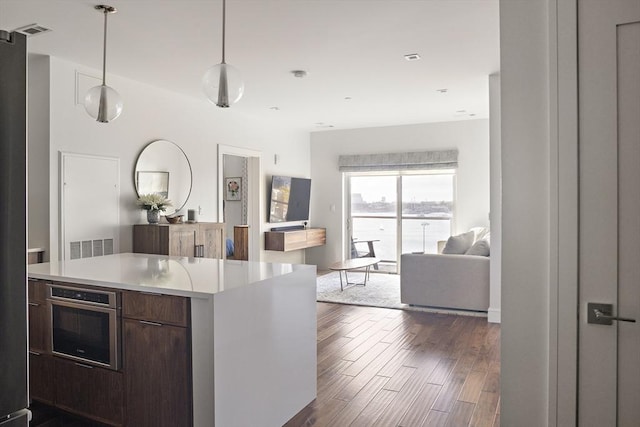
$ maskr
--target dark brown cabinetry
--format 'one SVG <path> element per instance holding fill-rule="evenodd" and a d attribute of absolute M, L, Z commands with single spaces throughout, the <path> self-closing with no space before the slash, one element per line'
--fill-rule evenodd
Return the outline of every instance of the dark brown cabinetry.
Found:
<path fill-rule="evenodd" d="M 265 250 L 282 251 L 288 251 L 308 248 L 318 246 L 326 245 L 326 229 L 322 228 L 311 228 L 303 230 L 275 231 L 265 232 Z"/>
<path fill-rule="evenodd" d="M 29 347 L 31 351 L 41 353 L 50 353 L 50 335 L 48 313 L 46 302 L 46 286 L 45 282 L 29 280 L 28 285 L 28 307 L 29 329 Z"/>
<path fill-rule="evenodd" d="M 195 223 L 193 224 L 172 224 L 134 225 L 133 234 L 133 253 L 142 253 L 192 257 L 217 258 L 224 258 L 225 238 L 224 223 Z"/>
<path fill-rule="evenodd" d="M 55 401 L 54 378 L 54 373 L 53 358 L 49 355 L 30 350 L 29 355 L 29 390 L 30 398 L 47 404 L 53 405 Z"/>
<path fill-rule="evenodd" d="M 233 259 L 238 260 L 248 260 L 248 235 L 249 225 L 241 225 L 239 226 L 234 226 L 234 254 Z"/>
<path fill-rule="evenodd" d="M 54 395 L 53 382 L 54 374 L 53 361 L 50 355 L 51 340 L 49 317 L 46 301 L 46 283 L 41 281 L 30 279 L 28 283 L 28 308 L 29 330 L 29 364 L 30 368 L 29 385 L 30 398 L 46 403 L 51 404 L 54 402 Z"/>
<path fill-rule="evenodd" d="M 112 426 L 151 427 L 192 426 L 192 388 L 191 357 L 190 298 L 129 291 L 121 292 L 121 309 L 118 320 L 122 329 L 122 368 L 118 371 L 65 359 L 51 353 L 51 316 L 47 303 L 47 285 L 44 281 L 30 279 L 28 283 L 29 299 L 30 395 L 33 399 Z"/>
<path fill-rule="evenodd" d="M 118 426 L 123 425 L 123 376 L 121 372 L 91 366 L 59 358 L 54 358 L 55 366 L 55 385 L 56 407 L 108 424 Z"/>
<path fill-rule="evenodd" d="M 189 318 L 189 302 L 187 298 L 130 292 L 123 292 L 123 316 L 124 382 L 126 402 L 125 426 L 192 426 L 191 356 Z"/>

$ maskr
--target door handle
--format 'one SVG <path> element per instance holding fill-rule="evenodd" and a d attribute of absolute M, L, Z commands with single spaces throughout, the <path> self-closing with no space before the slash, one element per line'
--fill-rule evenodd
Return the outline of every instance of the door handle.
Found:
<path fill-rule="evenodd" d="M 587 306 L 588 313 L 588 317 L 587 321 L 591 324 L 612 325 L 614 320 L 635 323 L 636 319 L 627 318 L 623 317 L 613 316 L 613 304 L 592 303 L 588 303 Z"/>

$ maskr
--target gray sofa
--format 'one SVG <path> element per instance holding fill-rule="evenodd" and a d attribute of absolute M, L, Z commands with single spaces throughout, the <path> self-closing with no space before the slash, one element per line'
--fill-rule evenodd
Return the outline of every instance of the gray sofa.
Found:
<path fill-rule="evenodd" d="M 489 272 L 490 258 L 486 256 L 455 254 L 401 254 L 401 302 L 405 304 L 433 307 L 469 310 L 487 312 L 489 305 Z"/>

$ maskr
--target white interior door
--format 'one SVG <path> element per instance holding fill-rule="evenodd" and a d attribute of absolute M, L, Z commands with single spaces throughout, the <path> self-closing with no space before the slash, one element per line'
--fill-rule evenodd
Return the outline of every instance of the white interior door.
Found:
<path fill-rule="evenodd" d="M 578 4 L 579 39 L 580 183 L 580 292 L 578 413 L 580 426 L 637 426 L 640 419 L 640 324 L 613 320 L 611 325 L 588 324 L 588 302 L 613 304 L 613 315 L 640 319 L 640 0 L 581 0 Z"/>
<path fill-rule="evenodd" d="M 120 230 L 119 215 L 120 188 L 119 183 L 119 159 L 69 153 L 61 153 L 61 248 L 60 252 L 63 260 L 101 256 L 119 252 L 119 234 Z"/>

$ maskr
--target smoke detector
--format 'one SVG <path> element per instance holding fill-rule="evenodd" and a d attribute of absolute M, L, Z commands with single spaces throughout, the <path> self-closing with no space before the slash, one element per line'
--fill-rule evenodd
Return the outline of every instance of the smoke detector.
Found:
<path fill-rule="evenodd" d="M 42 26 L 34 23 L 29 25 L 23 26 L 15 29 L 14 31 L 19 32 L 26 35 L 27 36 L 33 36 L 47 32 L 51 32 L 51 29 Z"/>
<path fill-rule="evenodd" d="M 307 76 L 307 72 L 304 70 L 294 70 L 290 72 L 297 78 L 303 78 Z"/>

